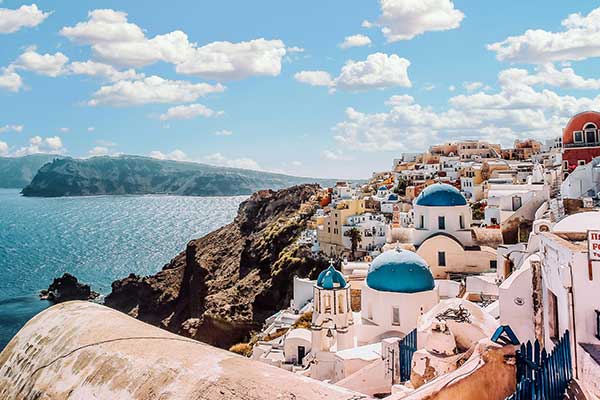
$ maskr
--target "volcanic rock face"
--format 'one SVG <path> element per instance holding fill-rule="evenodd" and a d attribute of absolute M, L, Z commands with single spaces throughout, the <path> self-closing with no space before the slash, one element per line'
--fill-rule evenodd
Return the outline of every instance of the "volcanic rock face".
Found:
<path fill-rule="evenodd" d="M 54 280 L 47 290 L 42 290 L 40 293 L 40 299 L 50 301 L 56 304 L 57 303 L 74 300 L 92 300 L 98 297 L 98 293 L 91 290 L 89 285 L 79 283 L 76 277 L 66 272 L 62 277 L 53 279 Z"/>
<path fill-rule="evenodd" d="M 107 296 L 105 304 L 147 322 L 176 333 L 222 347 L 227 347 L 246 338 L 251 331 L 259 328 L 268 316 L 289 304 L 292 294 L 292 280 L 294 275 L 314 277 L 327 265 L 326 260 L 312 254 L 308 246 L 296 243 L 296 238 L 306 227 L 318 204 L 320 188 L 315 185 L 301 185 L 278 191 L 262 191 L 254 194 L 240 206 L 237 216 L 233 222 L 199 239 L 189 242 L 185 251 L 179 254 L 156 275 L 147 277 L 133 275 L 112 284 L 112 294 Z"/>

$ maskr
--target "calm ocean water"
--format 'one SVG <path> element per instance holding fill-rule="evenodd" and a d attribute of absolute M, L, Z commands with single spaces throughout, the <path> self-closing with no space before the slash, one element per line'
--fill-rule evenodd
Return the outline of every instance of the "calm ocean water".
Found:
<path fill-rule="evenodd" d="M 145 276 L 155 272 L 182 250 L 190 239 L 199 237 L 231 221 L 244 197 L 214 197 L 146 196 L 111 196 L 68 198 L 25 198 L 20 196 L 18 190 L 0 190 L 0 351 L 26 321 L 50 304 L 37 298 L 38 291 L 46 288 L 54 278 L 68 272 L 74 274 L 80 281 L 90 284 L 94 290 L 103 294 L 109 293 L 111 282 L 132 272 Z"/>

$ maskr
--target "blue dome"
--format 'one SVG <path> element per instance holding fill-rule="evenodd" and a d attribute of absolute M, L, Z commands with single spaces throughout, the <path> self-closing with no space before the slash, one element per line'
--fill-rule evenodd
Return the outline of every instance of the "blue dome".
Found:
<path fill-rule="evenodd" d="M 455 187 L 448 184 L 436 183 L 425 188 L 416 199 L 415 204 L 421 206 L 463 206 L 467 204 L 465 197 Z"/>
<path fill-rule="evenodd" d="M 342 274 L 333 267 L 331 264 L 327 269 L 323 270 L 319 275 L 317 279 L 317 286 L 324 289 L 333 289 L 337 287 L 341 287 L 342 288 L 346 286 L 346 282 Z M 339 286 L 335 285 L 338 284 Z"/>
<path fill-rule="evenodd" d="M 382 186 L 377 190 L 381 191 L 385 191 L 389 189 L 385 186 Z"/>
<path fill-rule="evenodd" d="M 389 202 L 390 201 L 394 201 L 398 200 L 398 195 L 394 194 L 390 194 L 388 197 Z"/>
<path fill-rule="evenodd" d="M 406 293 L 413 293 L 431 290 L 434 288 L 434 279 L 425 260 L 412 251 L 396 249 L 397 250 L 387 251 L 376 257 L 371 264 L 369 268 L 366 283 L 371 288 L 380 291 Z"/>

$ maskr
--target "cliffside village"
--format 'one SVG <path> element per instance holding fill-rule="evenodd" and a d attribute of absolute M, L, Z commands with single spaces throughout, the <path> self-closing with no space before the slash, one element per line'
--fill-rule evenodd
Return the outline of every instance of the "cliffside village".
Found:
<path fill-rule="evenodd" d="M 520 383 L 518 346 L 529 342 L 540 345 L 545 357 L 560 356 L 570 363 L 564 385 L 574 382 L 590 398 L 600 398 L 600 113 L 591 111 L 574 115 L 557 138 L 541 143 L 532 139 L 515 141 L 513 148 L 504 149 L 497 144 L 474 140 L 433 145 L 425 153 L 404 153 L 394 160 L 389 171 L 374 173 L 368 183 L 357 185 L 341 182 L 326 192 L 308 230 L 298 239 L 332 260 L 315 282 L 301 276 L 294 279 L 294 294 L 290 306 L 269 318 L 253 344 L 250 358 L 370 396 L 398 399 L 443 398 L 479 398 L 468 395 L 474 390 L 485 391 L 488 399 L 509 397 Z"/>

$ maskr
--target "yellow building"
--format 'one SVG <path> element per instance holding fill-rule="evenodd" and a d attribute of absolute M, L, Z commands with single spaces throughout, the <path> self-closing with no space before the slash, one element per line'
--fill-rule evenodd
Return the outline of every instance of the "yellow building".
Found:
<path fill-rule="evenodd" d="M 322 252 L 329 256 L 341 256 L 346 250 L 343 245 L 342 227 L 347 221 L 348 217 L 362 214 L 366 211 L 364 199 L 352 199 L 340 201 L 326 216 L 317 219 L 317 236 Z"/>

